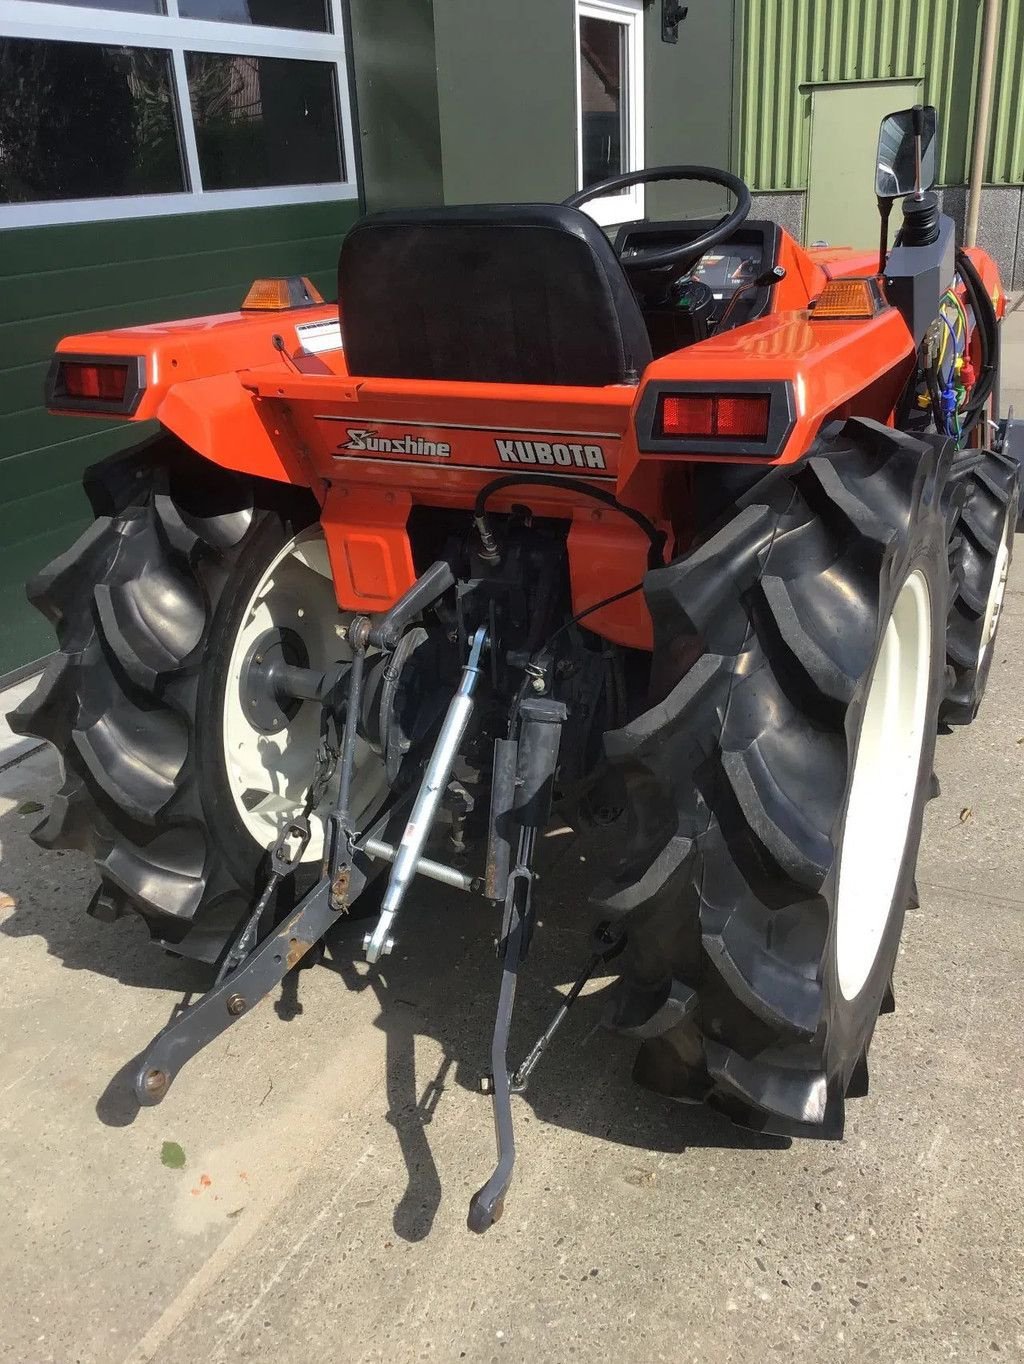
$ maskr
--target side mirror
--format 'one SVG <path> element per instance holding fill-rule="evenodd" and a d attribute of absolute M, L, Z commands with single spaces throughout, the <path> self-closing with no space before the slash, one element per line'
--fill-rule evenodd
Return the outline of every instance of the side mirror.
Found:
<path fill-rule="evenodd" d="M 918 106 L 889 114 L 881 123 L 876 168 L 875 192 L 879 199 L 893 199 L 931 189 L 936 180 L 937 116 L 934 106 Z"/>

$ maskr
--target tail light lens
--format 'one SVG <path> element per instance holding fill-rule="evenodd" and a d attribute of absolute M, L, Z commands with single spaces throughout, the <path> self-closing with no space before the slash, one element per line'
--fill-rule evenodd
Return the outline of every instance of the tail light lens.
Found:
<path fill-rule="evenodd" d="M 66 362 L 60 367 L 64 393 L 70 397 L 80 399 L 97 399 L 119 403 L 123 402 L 128 384 L 129 370 L 127 364 L 110 364 Z"/>
<path fill-rule="evenodd" d="M 713 459 L 744 460 L 754 462 L 775 461 L 784 453 L 798 417 L 793 385 L 786 379 L 758 379 L 750 381 L 702 378 L 688 381 L 682 378 L 650 381 L 642 392 L 635 419 L 638 450 L 641 456 L 682 456 L 699 461 Z"/>
<path fill-rule="evenodd" d="M 661 436 L 695 439 L 742 441 L 765 441 L 768 435 L 770 415 L 770 399 L 768 395 L 721 393 L 709 394 L 690 393 L 683 395 L 663 395 L 661 404 L 659 427 Z"/>
<path fill-rule="evenodd" d="M 53 411 L 129 416 L 135 412 L 145 389 L 146 371 L 145 358 L 140 356 L 106 356 L 57 354 L 52 360 L 46 382 L 46 406 Z"/>

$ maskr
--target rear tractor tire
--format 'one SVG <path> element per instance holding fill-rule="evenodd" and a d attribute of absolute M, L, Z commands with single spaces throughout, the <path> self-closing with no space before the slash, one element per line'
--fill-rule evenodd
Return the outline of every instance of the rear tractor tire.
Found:
<path fill-rule="evenodd" d="M 938 718 L 949 725 L 966 725 L 976 717 L 983 699 L 994 654 L 997 631 L 1008 577 L 1020 505 L 1020 467 L 1012 457 L 992 451 L 978 452 L 979 464 L 966 475 L 965 495 L 951 544 L 952 593 L 947 630 L 947 687 Z"/>
<path fill-rule="evenodd" d="M 29 598 L 55 625 L 59 647 L 35 691 L 11 717 L 12 728 L 50 741 L 61 755 L 65 782 L 33 837 L 45 848 L 78 848 L 92 854 L 102 880 L 88 911 L 104 921 L 134 910 L 145 920 L 153 937 L 182 955 L 213 963 L 239 923 L 267 869 L 266 853 L 304 802 L 319 742 L 320 709 L 311 703 L 256 704 L 241 682 L 246 668 L 261 648 L 284 649 L 288 663 L 324 667 L 347 656 L 316 504 L 308 492 L 227 474 L 163 437 L 131 456 L 116 458 L 89 471 L 85 484 L 97 518 L 73 547 L 48 565 L 29 585 Z M 382 762 L 363 744 L 357 755 L 355 803 L 364 814 L 381 805 L 386 789 Z M 316 869 L 323 850 L 323 825 L 316 813 L 302 871 Z"/>
<path fill-rule="evenodd" d="M 630 825 L 624 862 L 598 896 L 602 914 L 622 921 L 629 938 L 608 1022 L 641 1042 L 633 1074 L 641 1084 L 677 1099 L 708 1102 L 745 1127 L 781 1134 L 838 1138 L 843 1130 L 846 1097 L 867 1090 L 867 1052 L 879 1013 L 893 1007 L 892 976 L 906 906 L 915 902 L 914 875 L 924 807 L 930 792 L 948 605 L 951 443 L 916 439 L 867 421 L 853 421 L 820 442 L 795 471 L 776 470 L 742 497 L 699 548 L 648 576 L 645 589 L 655 626 L 651 708 L 605 741 L 629 793 Z"/>

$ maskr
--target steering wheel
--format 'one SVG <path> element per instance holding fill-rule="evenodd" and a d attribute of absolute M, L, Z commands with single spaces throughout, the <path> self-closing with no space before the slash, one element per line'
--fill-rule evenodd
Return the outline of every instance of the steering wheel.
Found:
<path fill-rule="evenodd" d="M 728 190 L 737 199 L 734 208 L 720 219 L 718 223 L 700 236 L 681 245 L 655 248 L 631 247 L 629 259 L 622 259 L 622 265 L 629 274 L 644 275 L 673 268 L 676 276 L 687 274 L 708 250 L 731 235 L 748 217 L 752 204 L 750 191 L 744 181 L 731 173 L 711 167 L 696 165 L 677 165 L 652 168 L 612 177 L 593 184 L 564 200 L 563 206 L 577 208 L 594 199 L 634 185 L 674 180 L 693 181 L 715 184 Z"/>

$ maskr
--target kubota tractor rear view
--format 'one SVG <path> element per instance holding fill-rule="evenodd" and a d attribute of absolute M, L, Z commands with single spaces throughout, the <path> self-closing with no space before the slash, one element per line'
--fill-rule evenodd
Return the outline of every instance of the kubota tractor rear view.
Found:
<path fill-rule="evenodd" d="M 905 194 L 895 247 L 805 251 L 776 224 L 750 219 L 751 194 L 736 176 L 701 166 L 662 167 L 601 182 L 565 201 L 376 213 L 357 223 L 340 250 L 337 308 L 319 302 L 304 279 L 258 282 L 239 313 L 64 339 L 47 381 L 51 410 L 159 422 L 162 433 L 86 474 L 94 525 L 28 589 L 55 626 L 60 649 L 11 724 L 59 749 L 66 778 L 35 838 L 44 846 L 87 849 L 102 879 L 89 910 L 104 921 L 134 910 L 164 948 L 211 964 L 216 982 L 151 1043 L 134 1082 L 140 1104 L 159 1103 L 186 1061 L 248 1011 L 348 913 L 372 907 L 363 949 L 372 964 L 390 952 L 417 875 L 481 897 L 480 932 L 498 936 L 502 970 L 490 1067 L 499 1163 L 470 1206 L 469 1226 L 482 1232 L 499 1216 L 515 1158 L 511 1104 L 588 975 L 608 961 L 620 977 L 605 1021 L 638 1042 L 635 1079 L 666 1096 L 709 1102 L 738 1123 L 777 1134 L 840 1136 L 846 1096 L 863 1093 L 875 1020 L 893 1006 L 891 976 L 913 881 L 938 723 L 969 723 L 984 693 L 1018 512 L 1021 427 L 997 419 L 998 320 L 1005 305 L 995 266 L 981 250 L 960 250 L 932 192 L 936 113 L 918 106 L 883 123 L 877 187 L 881 206 Z M 505 1056 L 516 984 L 536 918 L 534 854 L 555 803 L 570 823 L 608 824 L 591 960 L 549 1029 L 518 1068 Z M 720 221 L 632 222 L 611 243 L 580 205 L 632 184 L 703 180 L 731 191 L 736 206 Z"/>

